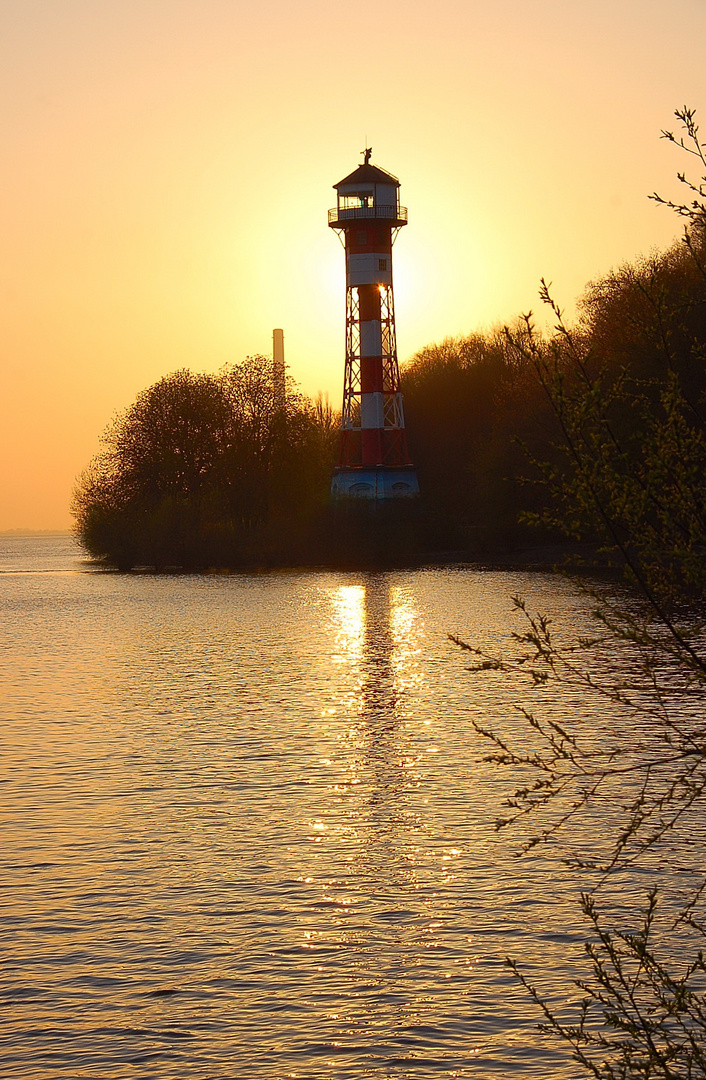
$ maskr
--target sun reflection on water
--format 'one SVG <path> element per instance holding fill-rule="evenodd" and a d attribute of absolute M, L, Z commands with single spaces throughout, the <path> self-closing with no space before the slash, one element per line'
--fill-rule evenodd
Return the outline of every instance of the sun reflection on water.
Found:
<path fill-rule="evenodd" d="M 333 663 L 353 664 L 360 659 L 363 649 L 365 625 L 365 586 L 359 585 L 342 585 L 331 592 L 331 598 L 333 610 L 333 622 L 335 633 L 335 650 L 330 657 Z"/>
<path fill-rule="evenodd" d="M 416 792 L 421 783 L 419 764 L 422 754 L 415 737 L 420 727 L 412 723 L 407 703 L 410 691 L 421 679 L 418 662 L 421 621 L 409 592 L 383 575 L 370 575 L 359 584 L 339 586 L 330 593 L 335 660 L 348 671 L 337 729 L 339 776 L 331 792 L 343 812 L 342 830 L 354 845 L 350 865 L 357 887 L 363 891 L 380 887 L 418 889 L 418 861 L 424 846 L 418 836 L 423 824 Z"/>
<path fill-rule="evenodd" d="M 394 715 L 405 693 L 420 682 L 419 661 L 421 620 L 410 591 L 403 586 L 392 584 L 385 575 L 370 575 L 363 583 L 341 585 L 330 592 L 333 632 L 335 647 L 330 659 L 333 663 L 347 667 L 353 676 L 349 689 L 357 694 L 360 720 L 378 720 L 382 713 Z"/>

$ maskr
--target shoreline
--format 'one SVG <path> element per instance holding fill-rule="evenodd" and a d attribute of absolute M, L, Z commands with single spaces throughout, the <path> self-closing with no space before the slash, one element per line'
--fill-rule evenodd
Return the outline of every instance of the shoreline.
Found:
<path fill-rule="evenodd" d="M 309 562 L 274 558 L 264 559 L 250 558 L 231 565 L 215 566 L 201 566 L 138 564 L 128 568 L 121 568 L 107 559 L 95 559 L 86 554 L 86 562 L 107 572 L 128 573 L 139 575 L 166 575 L 213 576 L 292 571 L 372 573 L 452 567 L 492 571 L 496 570 L 519 571 L 581 576 L 596 575 L 614 577 L 619 575 L 618 568 L 610 566 L 605 559 L 600 557 L 595 549 L 585 545 L 544 544 L 528 547 L 499 549 L 495 552 L 462 549 L 427 551 L 395 558 L 340 558 L 313 560 Z"/>

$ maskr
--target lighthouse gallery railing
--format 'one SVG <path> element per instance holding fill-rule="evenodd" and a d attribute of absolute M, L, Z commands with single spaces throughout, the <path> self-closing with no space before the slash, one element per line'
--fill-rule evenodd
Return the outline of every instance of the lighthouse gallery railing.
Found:
<path fill-rule="evenodd" d="M 328 211 L 328 221 L 329 225 L 339 222 L 367 219 L 383 219 L 407 222 L 408 218 L 407 207 L 384 205 L 370 207 L 336 207 Z"/>

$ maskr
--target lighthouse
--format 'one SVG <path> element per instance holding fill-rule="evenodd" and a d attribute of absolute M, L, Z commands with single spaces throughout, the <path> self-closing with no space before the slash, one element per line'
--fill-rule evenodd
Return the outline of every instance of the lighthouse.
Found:
<path fill-rule="evenodd" d="M 335 500 L 359 499 L 385 501 L 418 496 L 419 490 L 416 473 L 408 455 L 396 345 L 392 265 L 392 246 L 400 228 L 407 224 L 407 209 L 399 203 L 399 179 L 370 163 L 371 150 L 366 148 L 364 163 L 334 186 L 338 205 L 329 211 L 328 226 L 338 231 L 345 250 L 346 270 L 346 342 L 340 456 L 330 489 Z"/>

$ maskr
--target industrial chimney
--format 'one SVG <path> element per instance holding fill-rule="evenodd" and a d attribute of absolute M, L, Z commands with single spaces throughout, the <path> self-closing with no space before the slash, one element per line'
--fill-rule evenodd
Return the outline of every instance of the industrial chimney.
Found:
<path fill-rule="evenodd" d="M 273 329 L 273 380 L 274 402 L 276 410 L 280 411 L 284 411 L 286 403 L 285 370 L 283 329 Z"/>

